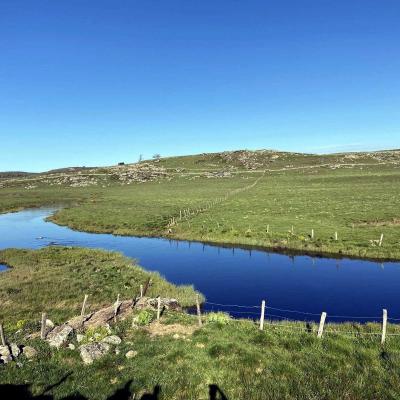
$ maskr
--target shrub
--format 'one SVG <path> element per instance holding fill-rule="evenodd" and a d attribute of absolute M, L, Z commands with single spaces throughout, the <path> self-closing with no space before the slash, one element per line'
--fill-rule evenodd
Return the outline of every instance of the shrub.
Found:
<path fill-rule="evenodd" d="M 146 310 L 141 310 L 134 318 L 134 323 L 138 324 L 136 325 L 144 326 L 148 325 L 152 322 L 154 318 L 154 314 L 152 311 Z"/>
<path fill-rule="evenodd" d="M 207 323 L 214 323 L 222 325 L 228 325 L 231 319 L 229 315 L 230 314 L 228 314 L 221 312 L 212 312 L 207 315 Z"/>

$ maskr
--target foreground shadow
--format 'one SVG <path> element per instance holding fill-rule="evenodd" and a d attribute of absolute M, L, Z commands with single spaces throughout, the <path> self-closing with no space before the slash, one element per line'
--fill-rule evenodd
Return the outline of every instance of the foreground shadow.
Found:
<path fill-rule="evenodd" d="M 54 400 L 54 396 L 48 393 L 48 392 L 64 383 L 72 373 L 69 373 L 58 382 L 48 387 L 39 395 L 33 395 L 31 392 L 31 385 L 18 385 L 6 384 L 0 385 L 0 400 Z M 161 392 L 161 387 L 157 385 L 154 388 L 152 393 L 144 393 L 140 398 L 136 396 L 134 392 L 129 389 L 133 381 L 129 380 L 122 388 L 116 390 L 112 395 L 107 398 L 107 400 L 159 400 L 159 396 Z M 209 385 L 209 400 L 229 400 L 218 386 L 214 384 Z M 79 393 L 75 393 L 61 399 L 63 400 L 90 400 Z"/>

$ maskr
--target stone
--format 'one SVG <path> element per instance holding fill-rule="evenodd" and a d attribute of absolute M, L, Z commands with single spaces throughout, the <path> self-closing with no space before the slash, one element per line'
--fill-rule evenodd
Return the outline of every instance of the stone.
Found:
<path fill-rule="evenodd" d="M 55 325 L 54 324 L 51 320 L 47 319 L 46 319 L 45 323 L 46 327 L 50 328 L 54 328 Z"/>
<path fill-rule="evenodd" d="M 75 348 L 76 348 L 74 344 L 70 343 L 69 345 L 68 343 L 68 348 L 71 350 L 75 350 Z"/>
<path fill-rule="evenodd" d="M 80 346 L 80 354 L 82 359 L 85 364 L 89 364 L 93 363 L 93 361 L 98 359 L 108 353 L 110 349 L 110 345 L 107 343 L 102 342 L 98 343 L 92 343 Z"/>
<path fill-rule="evenodd" d="M 26 358 L 31 359 L 35 357 L 36 357 L 37 353 L 36 349 L 30 346 L 24 346 L 22 350 L 22 353 Z"/>
<path fill-rule="evenodd" d="M 125 354 L 126 359 L 127 358 L 130 359 L 136 357 L 136 356 L 138 353 L 137 351 L 131 350 L 129 351 Z"/>
<path fill-rule="evenodd" d="M 47 340 L 50 346 L 54 347 L 59 348 L 65 344 L 68 340 L 69 336 L 72 334 L 73 330 L 69 325 L 60 325 L 62 326 L 55 327 L 47 336 Z"/>
<path fill-rule="evenodd" d="M 7 356 L 11 354 L 10 349 L 7 345 L 5 346 L 0 346 L 0 355 L 3 356 Z"/>
<path fill-rule="evenodd" d="M 13 360 L 11 355 L 2 355 L 0 358 L 1 361 L 5 364 L 6 364 L 11 361 Z"/>
<path fill-rule="evenodd" d="M 76 337 L 78 343 L 82 342 L 82 341 L 85 337 L 85 335 L 81 334 L 77 334 Z"/>
<path fill-rule="evenodd" d="M 18 345 L 14 343 L 12 343 L 10 347 L 11 347 L 11 353 L 14 358 L 16 358 L 20 355 L 21 351 Z"/>
<path fill-rule="evenodd" d="M 120 349 L 118 348 L 115 349 L 115 354 L 118 355 L 120 354 Z"/>
<path fill-rule="evenodd" d="M 105 337 L 102 341 L 103 342 L 114 345 L 117 345 L 121 343 L 121 338 L 115 335 L 113 335 Z"/>

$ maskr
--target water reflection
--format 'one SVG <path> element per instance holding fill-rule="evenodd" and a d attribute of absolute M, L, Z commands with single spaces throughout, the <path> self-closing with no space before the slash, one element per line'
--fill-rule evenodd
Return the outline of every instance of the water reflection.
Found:
<path fill-rule="evenodd" d="M 317 321 L 322 310 L 328 312 L 328 320 L 348 320 L 367 321 L 380 318 L 383 308 L 387 308 L 390 316 L 395 317 L 400 315 L 400 302 L 397 283 L 400 279 L 400 263 L 378 263 L 360 260 L 319 258 L 306 256 L 289 256 L 257 250 L 247 250 L 190 242 L 182 242 L 164 239 L 113 236 L 108 234 L 94 234 L 78 232 L 43 220 L 55 210 L 49 209 L 40 209 L 0 215 L 0 248 L 16 247 L 23 248 L 38 248 L 50 245 L 77 246 L 115 250 L 137 260 L 145 269 L 158 271 L 170 281 L 179 284 L 192 284 L 206 296 L 209 303 L 205 304 L 206 310 L 223 310 L 242 317 L 258 318 L 261 301 L 266 299 L 267 307 L 266 317 L 299 319 Z M 220 304 L 233 305 L 225 307 Z"/>

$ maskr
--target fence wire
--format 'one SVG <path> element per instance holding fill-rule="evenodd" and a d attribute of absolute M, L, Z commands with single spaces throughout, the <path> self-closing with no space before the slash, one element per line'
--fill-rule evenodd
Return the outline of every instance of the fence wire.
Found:
<path fill-rule="evenodd" d="M 266 306 L 265 309 L 265 316 L 266 318 L 270 317 L 279 319 L 279 322 L 265 320 L 265 327 L 271 327 L 271 328 L 288 332 L 303 333 L 308 334 L 306 333 L 316 332 L 315 325 L 319 322 L 315 320 L 300 320 L 276 313 L 270 313 L 269 310 L 276 311 L 283 313 L 288 313 L 316 317 L 320 317 L 322 313 L 316 313 L 278 307 Z M 220 307 L 229 308 L 236 308 L 240 310 L 226 310 L 228 313 L 246 315 L 253 315 L 258 317 L 251 319 L 255 320 L 260 317 L 260 311 L 256 312 L 255 310 L 261 310 L 262 307 L 258 305 L 250 305 L 226 304 L 210 302 L 207 301 L 203 304 Z M 368 337 L 381 336 L 383 332 L 339 331 L 341 330 L 330 329 L 328 324 L 328 328 L 323 331 L 323 335 L 335 335 L 351 337 Z M 334 318 L 348 319 L 349 322 L 357 320 L 372 320 L 369 322 L 378 322 L 382 321 L 382 316 L 363 316 L 341 315 L 328 315 L 329 318 Z M 312 325 L 305 326 L 295 326 L 285 325 L 285 321 L 309 324 L 314 324 L 314 330 Z M 400 336 L 400 332 L 398 333 L 386 333 L 386 337 L 393 337 Z M 400 318 L 388 317 L 387 321 L 400 321 Z"/>

